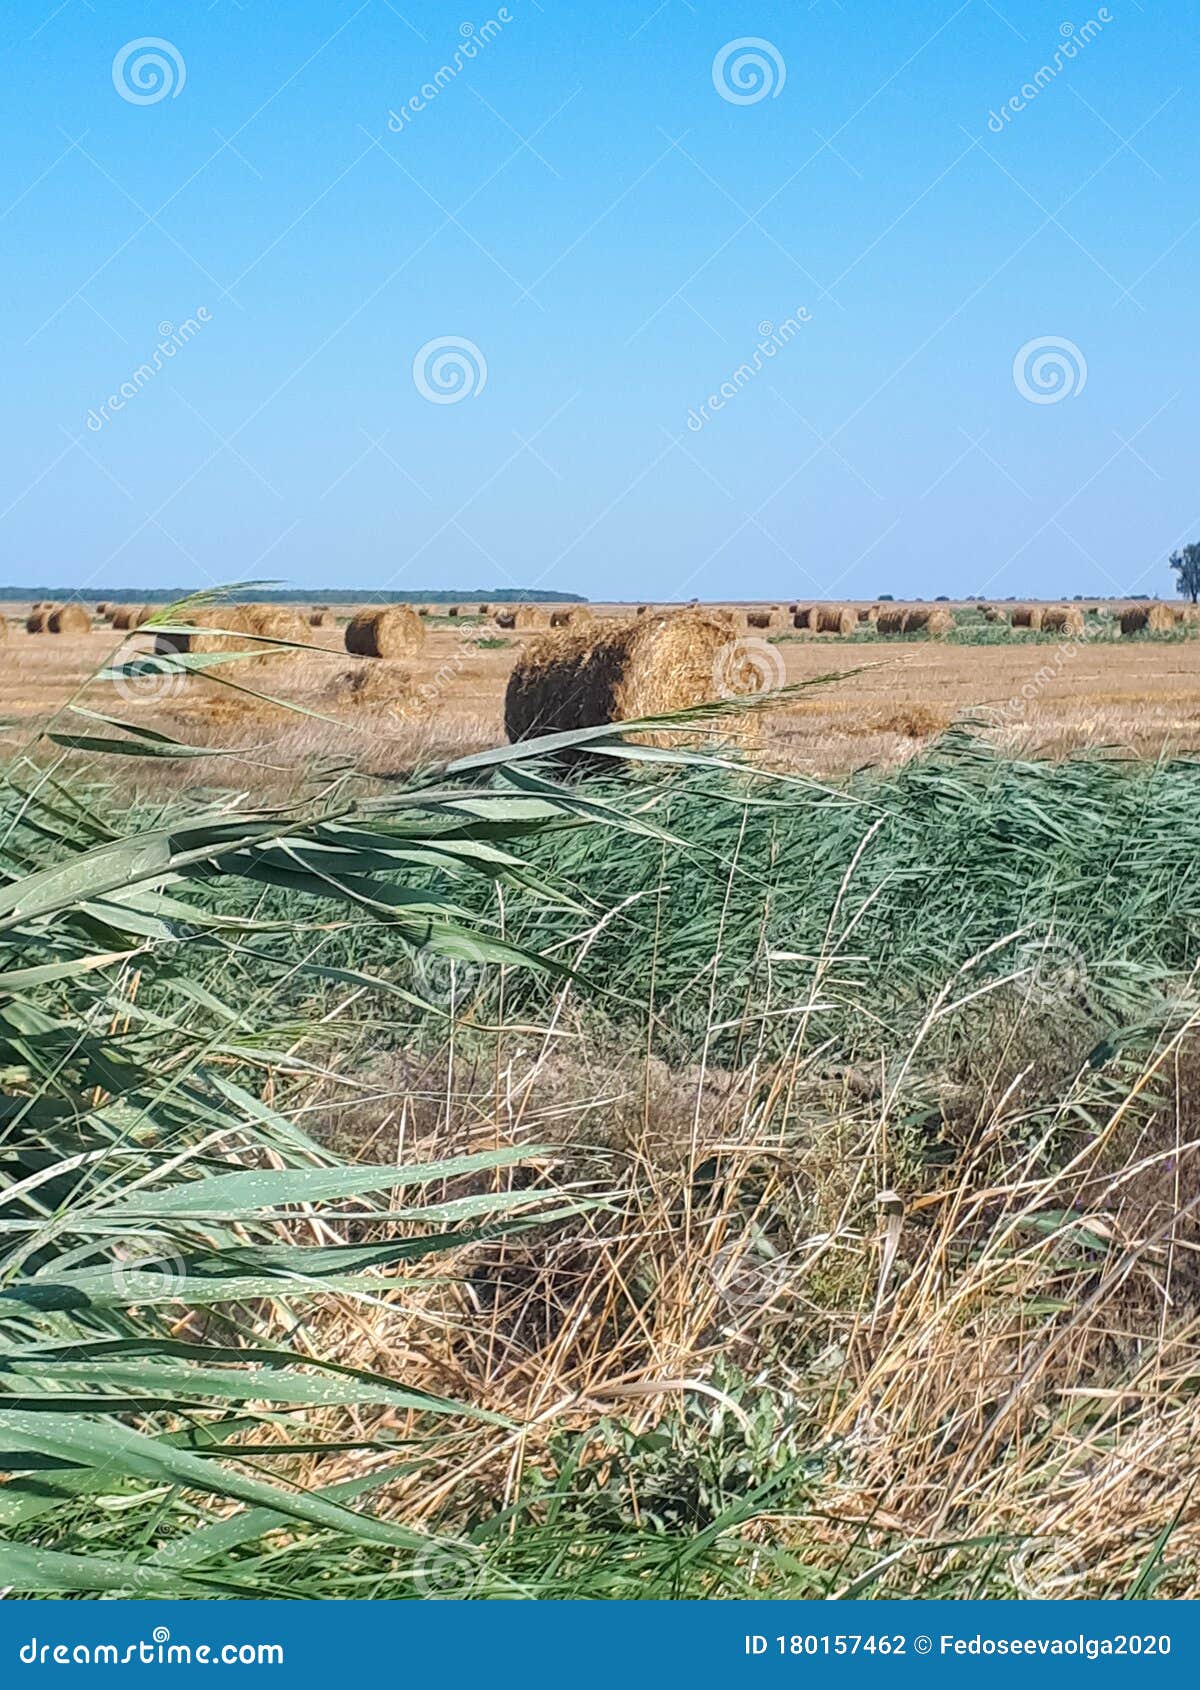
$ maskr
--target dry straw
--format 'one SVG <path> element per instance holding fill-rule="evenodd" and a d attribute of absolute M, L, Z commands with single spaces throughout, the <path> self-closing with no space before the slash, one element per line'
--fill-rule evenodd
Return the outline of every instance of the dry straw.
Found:
<path fill-rule="evenodd" d="M 718 690 L 722 658 L 736 643 L 729 618 L 699 610 L 683 610 L 634 619 L 595 621 L 585 629 L 550 635 L 531 643 L 519 657 L 509 679 L 505 703 L 505 730 L 512 741 L 670 712 L 713 700 Z M 651 744 L 672 744 L 679 736 L 651 735 Z"/>
<path fill-rule="evenodd" d="M 544 629 L 547 625 L 546 612 L 535 606 L 516 606 L 496 612 L 496 625 L 501 628 L 527 631 Z"/>
<path fill-rule="evenodd" d="M 46 631 L 53 634 L 71 635 L 84 634 L 90 632 L 92 624 L 91 614 L 80 604 L 73 601 L 49 611 L 46 622 Z"/>
<path fill-rule="evenodd" d="M 1175 625 L 1175 619 L 1170 607 L 1157 603 L 1146 605 L 1132 606 L 1122 612 L 1120 624 L 1122 635 L 1129 635 L 1143 631 L 1154 633 L 1170 631 Z"/>
<path fill-rule="evenodd" d="M 842 604 L 823 604 L 817 607 L 816 620 L 816 632 L 843 635 L 854 632 L 858 624 L 857 614 L 850 606 Z"/>
<path fill-rule="evenodd" d="M 942 637 L 953 631 L 955 625 L 953 614 L 944 607 L 935 606 L 931 607 L 913 607 L 904 612 L 902 630 L 905 633 L 923 632 L 930 637 Z"/>
<path fill-rule="evenodd" d="M 345 632 L 345 650 L 354 655 L 392 659 L 409 656 L 420 650 L 425 641 L 426 631 L 418 614 L 407 603 L 358 611 L 347 625 Z"/>
<path fill-rule="evenodd" d="M 50 610 L 44 606 L 39 608 L 32 608 L 26 619 L 25 624 L 26 631 L 31 634 L 45 633 Z"/>
<path fill-rule="evenodd" d="M 1011 627 L 1016 628 L 1026 628 L 1032 631 L 1040 631 L 1043 623 L 1044 613 L 1043 607 L 1036 605 L 1031 606 L 1023 605 L 1013 607 L 1011 615 Z"/>
<path fill-rule="evenodd" d="M 308 626 L 316 628 L 331 626 L 334 622 L 334 617 L 332 611 L 323 607 L 313 607 L 308 614 Z"/>
<path fill-rule="evenodd" d="M 802 630 L 814 630 L 818 613 L 814 607 L 808 606 L 792 606 L 792 621 L 794 628 Z"/>
<path fill-rule="evenodd" d="M 153 613 L 153 607 L 149 605 L 124 605 L 116 607 L 110 607 L 112 612 L 112 625 L 115 629 L 123 631 L 133 630 L 148 622 Z"/>
<path fill-rule="evenodd" d="M 553 609 L 550 613 L 549 622 L 552 629 L 579 627 L 582 623 L 593 621 L 593 614 L 589 606 L 583 605 L 571 605 Z"/>
<path fill-rule="evenodd" d="M 263 640 L 303 643 L 307 637 L 307 623 L 298 611 L 287 607 L 258 604 L 208 606 L 198 610 L 188 620 L 198 625 L 197 633 L 157 634 L 155 650 L 161 653 L 179 651 L 197 654 L 243 652 L 252 654 L 256 660 L 265 661 L 287 654 L 285 650 L 264 645 Z"/>
<path fill-rule="evenodd" d="M 781 627 L 783 623 L 783 617 L 777 607 L 754 608 L 745 613 L 745 625 L 749 628 L 761 630 L 771 630 Z"/>
<path fill-rule="evenodd" d="M 1074 635 L 1081 635 L 1084 630 L 1084 619 L 1082 611 L 1076 606 L 1051 606 L 1044 609 L 1042 621 L 1042 631 Z"/>

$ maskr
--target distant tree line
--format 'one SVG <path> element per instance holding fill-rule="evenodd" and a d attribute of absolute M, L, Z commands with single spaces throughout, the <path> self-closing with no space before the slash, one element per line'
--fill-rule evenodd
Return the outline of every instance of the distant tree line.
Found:
<path fill-rule="evenodd" d="M 490 603 L 586 602 L 583 595 L 538 588 L 483 588 L 451 590 L 374 591 L 370 589 L 306 589 L 277 588 L 249 588 L 220 595 L 232 601 L 289 604 L 379 604 L 404 603 L 453 604 L 475 601 Z M 109 587 L 92 584 L 87 587 L 56 585 L 0 586 L 0 601 L 50 600 L 55 602 L 75 598 L 112 602 L 171 603 L 195 594 L 197 588 L 180 586 L 153 588 L 142 586 Z"/>

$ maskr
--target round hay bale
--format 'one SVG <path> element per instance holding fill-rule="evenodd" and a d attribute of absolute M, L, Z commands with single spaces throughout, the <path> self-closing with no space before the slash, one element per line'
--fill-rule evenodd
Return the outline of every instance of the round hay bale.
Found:
<path fill-rule="evenodd" d="M 333 611 L 325 607 L 313 607 L 308 613 L 308 626 L 317 628 L 334 625 Z"/>
<path fill-rule="evenodd" d="M 75 600 L 51 610 L 46 615 L 45 631 L 54 634 L 76 635 L 90 632 L 92 624 L 91 616 L 83 606 Z"/>
<path fill-rule="evenodd" d="M 424 618 L 428 618 L 431 613 L 429 605 L 423 605 L 416 608 L 419 617 Z"/>
<path fill-rule="evenodd" d="M 550 635 L 527 646 L 516 661 L 505 695 L 505 727 L 510 741 L 580 729 L 688 707 L 712 700 L 718 695 L 721 655 L 737 644 L 729 618 L 701 610 L 683 610 L 632 619 L 595 621 L 584 628 Z M 668 734 L 650 736 L 649 744 L 668 745 L 680 737 Z"/>
<path fill-rule="evenodd" d="M 815 630 L 815 622 L 817 613 L 814 607 L 797 605 L 792 612 L 792 627 L 801 630 Z"/>
<path fill-rule="evenodd" d="M 27 633 L 34 634 L 46 632 L 46 626 L 50 612 L 49 608 L 42 607 L 32 609 L 26 619 L 25 625 Z"/>
<path fill-rule="evenodd" d="M 496 625 L 501 628 L 523 631 L 541 630 L 547 627 L 547 619 L 544 611 L 537 606 L 515 606 L 496 612 Z"/>
<path fill-rule="evenodd" d="M 1076 635 L 1082 634 L 1084 630 L 1084 615 L 1077 605 L 1048 607 L 1043 611 L 1042 631 Z"/>
<path fill-rule="evenodd" d="M 1011 615 L 1011 627 L 1016 628 L 1025 628 L 1031 631 L 1040 631 L 1042 627 L 1044 612 L 1041 606 L 1018 605 L 1013 608 Z"/>
<path fill-rule="evenodd" d="M 1175 625 L 1175 620 L 1170 608 L 1164 604 L 1155 603 L 1128 607 L 1122 612 L 1120 621 L 1121 635 L 1131 635 L 1139 632 L 1158 633 L 1170 631 Z"/>
<path fill-rule="evenodd" d="M 953 631 L 955 625 L 953 614 L 945 608 L 934 606 L 932 607 L 913 607 L 904 612 L 902 628 L 903 633 L 915 633 L 922 632 L 931 637 L 941 637 Z"/>
<path fill-rule="evenodd" d="M 876 623 L 877 630 L 880 635 L 891 636 L 904 633 L 906 610 L 897 606 L 890 606 L 881 610 Z"/>
<path fill-rule="evenodd" d="M 549 616 L 549 624 L 552 629 L 578 627 L 583 623 L 593 620 L 593 613 L 588 605 L 570 605 L 552 609 Z"/>
<path fill-rule="evenodd" d="M 110 605 L 106 600 L 96 603 L 95 610 L 96 615 L 107 618 L 110 611 Z"/>
<path fill-rule="evenodd" d="M 773 607 L 751 609 L 745 613 L 745 627 L 761 630 L 769 630 L 774 629 L 782 625 L 782 617 L 777 608 Z"/>
<path fill-rule="evenodd" d="M 345 650 L 354 655 L 392 659 L 408 656 L 420 650 L 425 641 L 426 631 L 420 618 L 407 603 L 360 610 L 347 625 L 344 638 Z"/>
<path fill-rule="evenodd" d="M 254 642 L 233 636 L 252 631 L 251 611 L 257 607 L 240 605 L 218 604 L 199 608 L 185 619 L 199 631 L 192 633 L 160 633 L 156 635 L 155 648 L 156 653 L 185 652 L 203 654 L 254 650 Z M 114 622 L 114 627 L 122 626 L 118 617 Z"/>
<path fill-rule="evenodd" d="M 857 614 L 850 606 L 838 604 L 824 604 L 816 607 L 816 616 L 815 631 L 824 634 L 844 635 L 854 632 L 858 624 Z M 810 618 L 810 627 L 814 625 Z"/>
<path fill-rule="evenodd" d="M 263 662 L 298 655 L 288 647 L 295 644 L 306 645 L 308 638 L 308 624 L 302 615 L 293 607 L 270 605 L 251 605 L 246 607 L 248 614 L 248 631 L 261 639 L 281 642 L 278 646 L 260 644 L 255 647 L 255 656 Z"/>
<path fill-rule="evenodd" d="M 446 608 L 445 613 L 449 618 L 456 618 L 465 613 L 464 607 L 457 605 L 453 605 Z"/>
<path fill-rule="evenodd" d="M 489 616 L 491 607 L 488 603 L 480 603 L 477 608 L 476 614 L 482 617 Z"/>
<path fill-rule="evenodd" d="M 636 607 L 635 615 L 641 617 L 650 613 L 652 607 L 647 604 L 643 604 Z"/>
<path fill-rule="evenodd" d="M 115 629 L 128 631 L 137 629 L 149 621 L 153 613 L 153 606 L 146 604 L 136 604 L 113 607 L 112 625 Z"/>

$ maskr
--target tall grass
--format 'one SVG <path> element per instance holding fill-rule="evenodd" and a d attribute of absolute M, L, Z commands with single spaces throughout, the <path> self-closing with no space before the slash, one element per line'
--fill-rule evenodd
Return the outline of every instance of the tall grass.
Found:
<path fill-rule="evenodd" d="M 1197 765 L 1011 762 L 962 730 L 895 776 L 864 773 L 835 788 L 648 756 L 636 765 L 602 734 L 605 759 L 565 782 L 530 749 L 481 757 L 364 796 L 337 778 L 306 803 L 269 811 L 224 797 L 113 811 L 98 778 L 26 765 L 12 772 L 1 833 L 5 1145 L 2 1202 L 0 1578 L 16 1591 L 325 1596 L 616 1597 L 1181 1594 L 1196 1572 L 1197 1123 Z M 119 737 L 145 760 L 185 750 L 136 732 Z"/>

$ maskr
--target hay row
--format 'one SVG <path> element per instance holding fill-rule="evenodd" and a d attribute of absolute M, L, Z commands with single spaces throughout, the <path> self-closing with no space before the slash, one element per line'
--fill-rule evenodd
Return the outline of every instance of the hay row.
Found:
<path fill-rule="evenodd" d="M 307 623 L 298 611 L 286 607 L 261 604 L 207 606 L 196 610 L 187 620 L 199 629 L 196 633 L 157 634 L 155 648 L 158 653 L 185 652 L 193 654 L 247 652 L 264 661 L 284 654 L 262 644 L 263 639 L 305 643 L 308 631 Z M 114 617 L 114 628 L 122 625 Z M 237 635 L 258 636 L 238 639 Z"/>
<path fill-rule="evenodd" d="M 25 627 L 27 632 L 33 634 L 42 633 L 65 634 L 71 635 L 90 632 L 92 624 L 91 615 L 82 605 L 74 601 L 61 605 L 55 605 L 45 601 L 39 601 L 26 618 Z"/>

